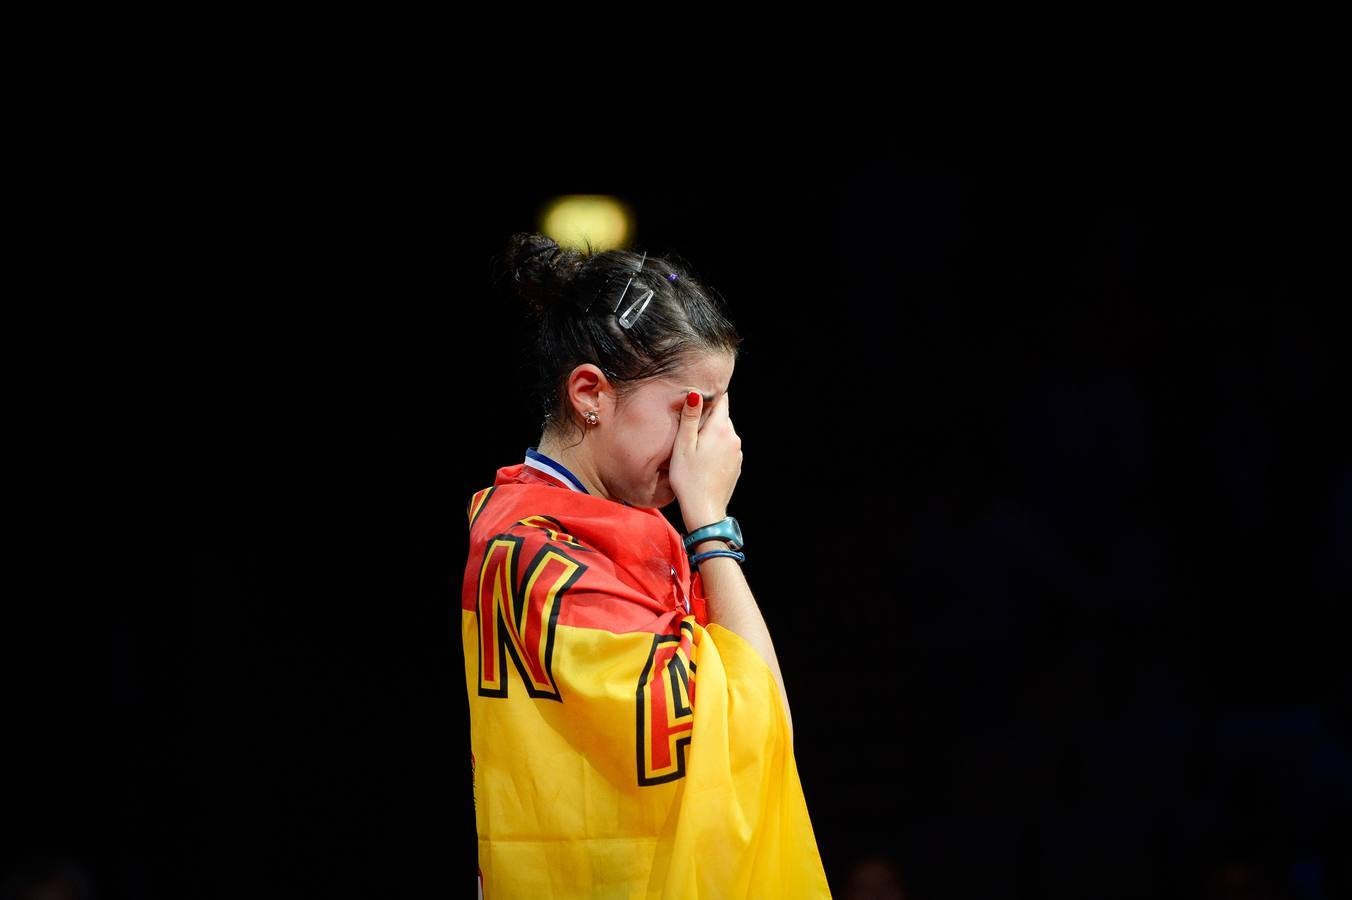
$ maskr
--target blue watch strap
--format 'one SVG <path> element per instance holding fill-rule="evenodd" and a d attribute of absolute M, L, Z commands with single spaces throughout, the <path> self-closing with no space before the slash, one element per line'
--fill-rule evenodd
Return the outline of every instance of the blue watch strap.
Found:
<path fill-rule="evenodd" d="M 694 568 L 705 559 L 717 556 L 727 556 L 735 558 L 740 563 L 745 561 L 745 554 L 739 551 L 723 549 L 716 549 L 695 554 L 690 557 L 691 568 Z"/>
<path fill-rule="evenodd" d="M 695 546 L 706 540 L 713 539 L 725 540 L 734 551 L 741 548 L 739 523 L 733 516 L 726 516 L 721 520 L 698 528 L 686 535 L 683 541 L 685 547 L 689 552 Z"/>

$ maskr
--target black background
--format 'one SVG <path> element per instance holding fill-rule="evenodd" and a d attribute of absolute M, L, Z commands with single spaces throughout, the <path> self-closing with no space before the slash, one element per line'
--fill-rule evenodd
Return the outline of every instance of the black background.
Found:
<path fill-rule="evenodd" d="M 1346 649 L 1352 474 L 1345 435 L 1346 337 L 1325 271 L 1345 254 L 1330 158 L 1302 135 L 1263 143 L 1161 130 L 938 143 L 879 128 L 699 143 L 699 152 L 549 136 L 529 141 L 397 126 L 380 138 L 280 126 L 226 142 L 202 192 L 200 241 L 180 262 L 185 276 L 165 413 L 178 435 L 160 454 L 180 509 L 162 528 L 191 547 L 191 588 L 161 601 L 114 605 L 88 595 L 56 597 L 38 615 L 12 780 L 20 834 L 0 856 L 12 892 L 64 859 L 106 896 L 474 896 L 475 845 L 458 609 L 468 497 L 537 441 L 521 308 L 490 286 L 491 257 L 557 193 L 616 193 L 636 208 L 638 249 L 677 252 L 726 297 L 745 341 L 730 393 L 746 464 L 731 508 L 747 532 L 746 573 L 774 636 L 793 705 L 799 771 L 828 875 L 839 897 L 860 859 L 889 858 L 911 897 L 1332 896 L 1347 889 L 1352 773 L 1352 686 Z"/>

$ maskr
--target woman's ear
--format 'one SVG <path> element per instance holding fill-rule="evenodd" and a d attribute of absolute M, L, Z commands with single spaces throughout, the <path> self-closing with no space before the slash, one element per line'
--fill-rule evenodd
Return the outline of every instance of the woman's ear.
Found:
<path fill-rule="evenodd" d="M 603 405 L 603 397 L 611 392 L 610 383 L 602 371 L 595 364 L 585 363 L 574 368 L 569 377 L 566 387 L 569 402 L 580 416 L 590 410 L 596 410 L 605 415 L 609 410 Z"/>

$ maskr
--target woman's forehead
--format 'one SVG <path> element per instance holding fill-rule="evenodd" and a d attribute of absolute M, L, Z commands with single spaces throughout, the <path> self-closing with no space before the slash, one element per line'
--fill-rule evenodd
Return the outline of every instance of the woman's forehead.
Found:
<path fill-rule="evenodd" d="M 707 402 L 728 389 L 735 364 L 735 360 L 728 354 L 703 354 L 684 366 L 673 371 L 664 381 L 673 389 L 682 392 L 692 389 L 700 391 Z"/>

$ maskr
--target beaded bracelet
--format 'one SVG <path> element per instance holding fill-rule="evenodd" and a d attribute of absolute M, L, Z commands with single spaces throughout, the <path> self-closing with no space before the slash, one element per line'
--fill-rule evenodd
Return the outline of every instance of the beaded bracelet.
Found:
<path fill-rule="evenodd" d="M 745 559 L 745 554 L 739 551 L 735 551 L 728 549 L 716 549 L 692 555 L 690 558 L 691 569 L 696 568 L 701 561 L 708 558 L 718 556 L 727 556 L 735 558 L 741 564 Z"/>

